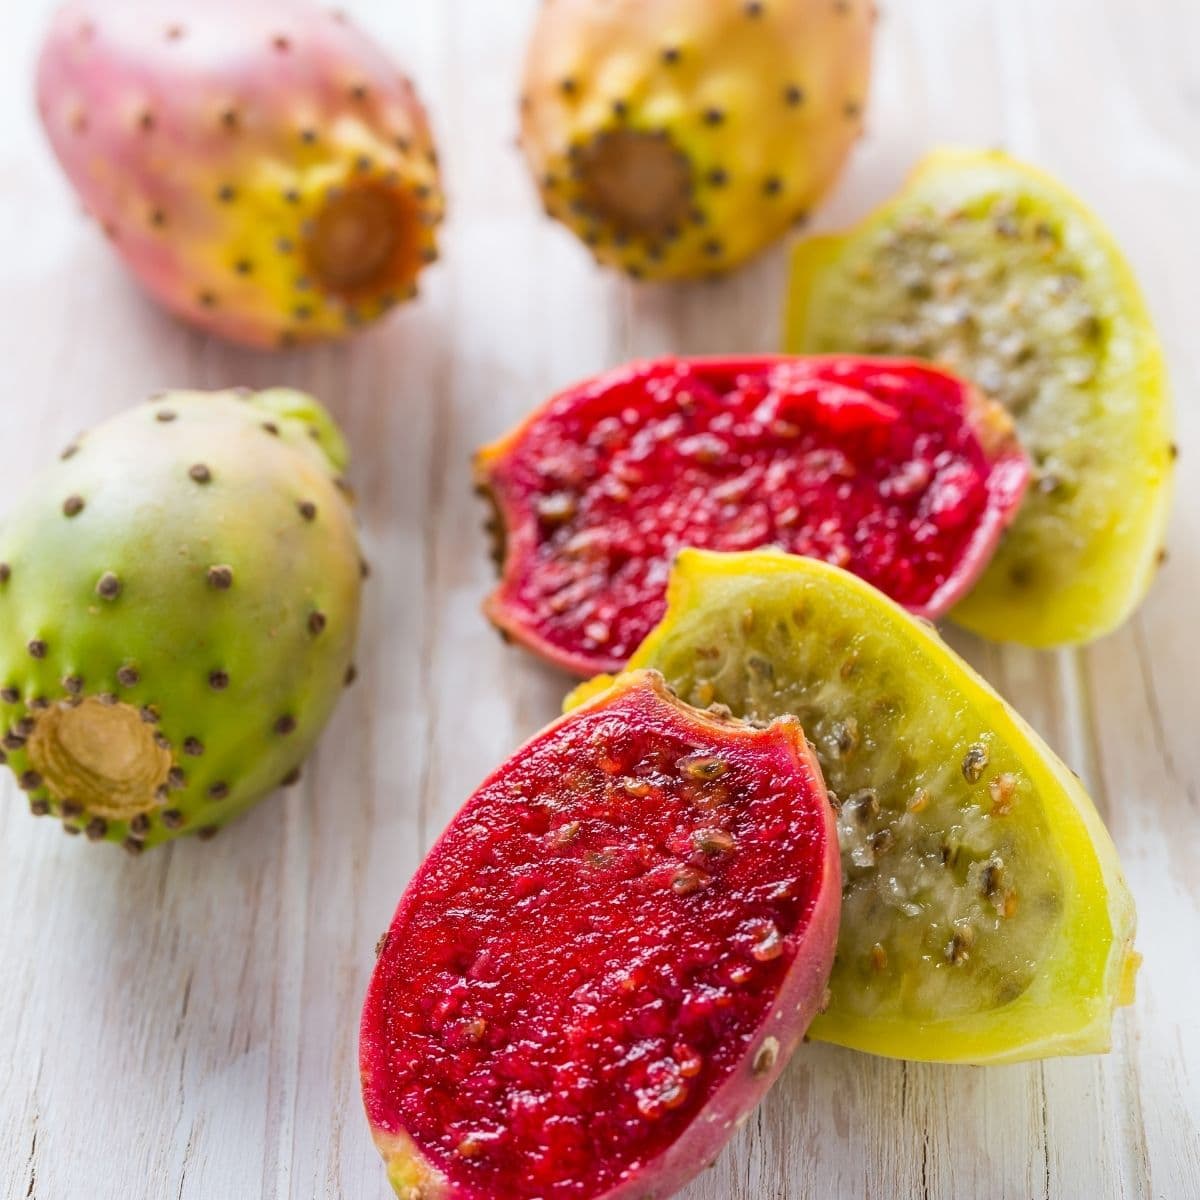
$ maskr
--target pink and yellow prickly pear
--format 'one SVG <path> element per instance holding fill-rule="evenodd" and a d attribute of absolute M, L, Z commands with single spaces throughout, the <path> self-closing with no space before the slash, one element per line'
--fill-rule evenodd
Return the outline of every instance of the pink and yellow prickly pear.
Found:
<path fill-rule="evenodd" d="M 437 160 L 425 115 L 411 83 L 375 44 L 344 17 L 301 0 L 124 1 L 118 6 L 75 0 L 57 13 L 42 50 L 36 83 L 42 121 L 61 164 L 82 199 L 140 282 L 172 312 L 205 330 L 244 344 L 271 348 L 341 335 L 413 295 L 422 265 L 436 258 L 435 228 L 442 212 Z"/>
<path fill-rule="evenodd" d="M 803 219 L 834 181 L 860 129 L 870 71 L 874 0 L 545 0 L 529 49 L 522 93 L 522 145 L 548 211 L 584 239 L 599 260 L 641 278 L 678 279 L 723 272 L 752 256 Z"/>

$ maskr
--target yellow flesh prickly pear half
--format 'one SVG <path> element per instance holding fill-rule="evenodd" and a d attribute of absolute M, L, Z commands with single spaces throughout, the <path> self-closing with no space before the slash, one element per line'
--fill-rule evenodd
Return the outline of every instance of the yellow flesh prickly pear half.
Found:
<path fill-rule="evenodd" d="M 874 9 L 870 0 L 549 0 L 540 11 L 527 55 L 521 99 L 521 143 L 548 213 L 568 226 L 590 246 L 598 260 L 639 277 L 676 280 L 725 272 L 758 252 L 805 218 L 833 182 L 861 128 L 869 80 Z"/>
<path fill-rule="evenodd" d="M 999 152 L 943 149 L 922 160 L 904 190 L 845 235 L 814 238 L 797 246 L 792 271 L 787 341 L 790 351 L 904 354 L 932 359 L 969 379 L 1009 409 L 1034 467 L 1034 479 L 1019 512 L 982 579 L 952 612 L 953 620 L 986 637 L 1038 646 L 1085 642 L 1107 633 L 1126 619 L 1146 593 L 1162 555 L 1174 457 L 1169 394 L 1161 347 L 1131 269 L 1098 219 L 1054 179 Z"/>
<path fill-rule="evenodd" d="M 737 716 L 758 721 L 794 714 L 812 742 L 838 816 L 843 880 L 841 925 L 828 1009 L 812 1025 L 810 1036 L 877 1054 L 919 1060 L 986 1063 L 1107 1050 L 1115 1006 L 1133 999 L 1135 911 L 1112 842 L 1080 782 L 1023 720 L 922 621 L 913 617 L 869 584 L 830 564 L 773 551 L 728 554 L 682 551 L 670 581 L 667 616 L 632 657 L 629 669 L 654 668 L 693 706 L 725 705 Z M 608 683 L 602 676 L 568 698 L 568 708 Z"/>
<path fill-rule="evenodd" d="M 57 13 L 42 49 L 36 89 L 42 122 L 60 163 L 87 208 L 141 284 L 173 313 L 204 330 L 252 346 L 271 348 L 343 335 L 415 295 L 418 273 L 436 257 L 435 229 L 443 211 L 436 155 L 424 112 L 411 83 L 381 50 L 344 15 L 302 0 L 203 0 L 125 0 L 114 6 L 76 0 Z"/>

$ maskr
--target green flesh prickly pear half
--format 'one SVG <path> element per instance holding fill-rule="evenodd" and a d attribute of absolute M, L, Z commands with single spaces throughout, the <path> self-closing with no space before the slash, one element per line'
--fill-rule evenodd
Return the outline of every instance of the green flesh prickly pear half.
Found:
<path fill-rule="evenodd" d="M 683 279 L 721 273 L 747 260 L 803 220 L 835 180 L 859 132 L 869 82 L 874 8 L 870 0 L 592 0 L 551 0 L 542 6 L 527 55 L 521 99 L 522 146 L 549 215 L 563 222 L 590 246 L 598 260 L 645 279 Z"/>
<path fill-rule="evenodd" d="M 342 470 L 347 456 L 339 430 L 320 404 L 299 392 L 171 392 L 118 415 L 73 442 L 0 524 L 0 718 L 4 754 L 36 814 L 54 814 L 69 831 L 121 843 L 134 852 L 188 832 L 212 833 L 275 786 L 293 782 L 352 672 L 363 566 Z"/>
<path fill-rule="evenodd" d="M 61 165 L 86 206 L 144 287 L 175 314 L 204 330 L 240 343 L 267 348 L 340 336 L 415 294 L 418 273 L 436 257 L 435 228 L 443 212 L 437 161 L 427 119 L 410 81 L 346 16 L 301 0 L 205 0 L 204 4 L 134 0 L 106 6 L 79 0 L 57 13 L 42 50 L 36 89 L 42 122 Z"/>
<path fill-rule="evenodd" d="M 1170 396 L 1162 349 L 1131 269 L 1113 239 L 1091 212 L 1058 181 L 1000 152 L 945 149 L 923 158 L 900 193 L 846 234 L 809 239 L 795 251 L 789 298 L 788 345 L 792 352 L 901 353 L 931 359 L 967 378 L 1010 411 L 1035 471 L 1021 510 L 979 582 L 953 610 L 952 619 L 984 637 L 1039 646 L 1086 642 L 1112 631 L 1130 615 L 1148 590 L 1162 557 L 1174 462 Z"/>
<path fill-rule="evenodd" d="M 843 880 L 841 923 L 829 1005 L 810 1030 L 814 1038 L 897 1058 L 983 1064 L 1108 1050 L 1116 1005 L 1130 1002 L 1139 957 L 1133 949 L 1135 910 L 1115 848 L 1080 781 L 1005 702 L 922 621 L 910 615 L 869 584 L 830 564 L 773 550 L 729 554 L 681 550 L 672 573 L 666 616 L 630 659 L 630 668 L 659 670 L 683 700 L 698 706 L 724 705 L 738 717 L 758 722 L 794 714 L 811 740 L 837 813 Z M 602 676 L 572 693 L 568 707 L 612 683 Z"/>

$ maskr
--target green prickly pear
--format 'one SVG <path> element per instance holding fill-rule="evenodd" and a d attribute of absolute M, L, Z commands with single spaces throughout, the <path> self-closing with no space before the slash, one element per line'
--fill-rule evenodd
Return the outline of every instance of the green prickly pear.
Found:
<path fill-rule="evenodd" d="M 41 119 L 58 159 L 83 201 L 141 284 L 176 315 L 207 331 L 251 346 L 272 347 L 343 335 L 414 294 L 421 266 L 436 257 L 435 228 L 443 210 L 437 161 L 427 119 L 411 83 L 370 39 L 340 14 L 302 0 L 203 0 L 124 0 L 119 4 L 74 0 L 57 13 L 42 49 L 36 88 Z"/>
<path fill-rule="evenodd" d="M 212 833 L 272 788 L 293 781 L 352 673 L 363 565 L 342 471 L 347 451 L 334 421 L 315 400 L 296 391 L 170 392 L 118 415 L 73 442 L 0 524 L 0 725 L 4 755 L 36 814 L 54 814 L 70 832 L 122 843 L 135 852 L 186 832 Z"/>
<path fill-rule="evenodd" d="M 523 148 L 548 212 L 583 238 L 599 260 L 641 278 L 678 279 L 724 272 L 752 256 L 802 220 L 832 184 L 860 130 L 869 79 L 874 5 L 870 0 L 549 0 L 542 7 L 528 52 L 521 99 Z"/>

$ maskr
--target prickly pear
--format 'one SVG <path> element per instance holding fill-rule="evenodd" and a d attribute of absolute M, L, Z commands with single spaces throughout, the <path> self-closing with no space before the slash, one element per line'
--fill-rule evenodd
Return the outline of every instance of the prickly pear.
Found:
<path fill-rule="evenodd" d="M 363 1013 L 360 1060 L 366 1110 L 394 1187 L 403 1200 L 637 1200 L 667 1197 L 709 1162 L 779 1074 L 822 1001 L 836 937 L 840 872 L 832 811 L 813 753 L 794 718 L 760 728 L 697 711 L 675 699 L 655 672 L 639 672 L 539 734 L 483 784 L 456 817 L 410 885 L 383 940 Z"/>
<path fill-rule="evenodd" d="M 1017 713 L 928 628 L 863 581 L 828 564 L 771 550 L 732 554 L 685 549 L 672 569 L 667 616 L 632 657 L 631 668 L 658 670 L 688 702 L 720 706 L 756 723 L 794 713 L 810 737 L 837 812 L 843 879 L 841 926 L 829 1006 L 811 1027 L 811 1037 L 898 1058 L 985 1064 L 1108 1050 L 1116 1008 L 1131 1002 L 1140 957 L 1133 948 L 1137 914 L 1112 841 L 1081 783 Z M 611 687 L 613 679 L 601 677 L 575 690 L 568 707 Z"/>
<path fill-rule="evenodd" d="M 1171 394 L 1162 345 L 1129 262 L 1095 215 L 1058 180 L 1001 152 L 946 148 L 922 159 L 904 188 L 853 231 L 803 242 L 794 255 L 788 318 L 790 349 L 801 352 L 854 351 L 913 354 L 940 362 L 978 385 L 1010 411 L 1037 470 L 1027 501 L 980 584 L 955 610 L 952 618 L 982 636 L 1043 647 L 1090 641 L 1116 629 L 1135 610 L 1158 573 L 1170 509 L 1175 456 Z"/>
<path fill-rule="evenodd" d="M 0 725 L 4 755 L 36 813 L 59 816 L 67 831 L 122 843 L 134 852 L 188 832 L 212 833 L 270 789 L 293 780 L 351 674 L 362 568 L 352 513 L 341 477 L 346 451 L 336 426 L 316 400 L 277 388 L 268 392 L 168 393 L 111 419 L 73 442 L 0 525 Z"/>
<path fill-rule="evenodd" d="M 272 347 L 341 335 L 413 294 L 422 264 L 436 257 L 435 230 L 442 208 L 435 153 L 426 119 L 412 85 L 369 38 L 339 14 L 300 0 L 207 0 L 202 4 L 132 0 L 104 7 L 93 0 L 75 0 L 57 13 L 42 50 L 36 87 L 43 126 L 70 181 L 136 277 L 167 309 L 205 330 L 248 345 Z"/>
<path fill-rule="evenodd" d="M 548 212 L 583 238 L 599 260 L 639 277 L 662 279 L 696 277 L 729 270 L 802 222 L 836 177 L 861 127 L 871 60 L 873 0 L 552 0 L 543 4 L 528 52 L 522 92 L 522 145 Z"/>
<path fill-rule="evenodd" d="M 1004 409 L 953 375 L 905 360 L 818 356 L 790 358 L 662 360 L 623 367 L 558 394 L 509 435 L 477 456 L 478 484 L 494 503 L 501 542 L 502 581 L 487 603 L 487 614 L 501 629 L 565 669 L 586 673 L 623 663 L 663 613 L 670 558 L 684 545 L 737 551 L 771 544 L 846 566 L 921 616 L 938 618 L 982 572 L 1024 494 L 1030 468 Z"/>

